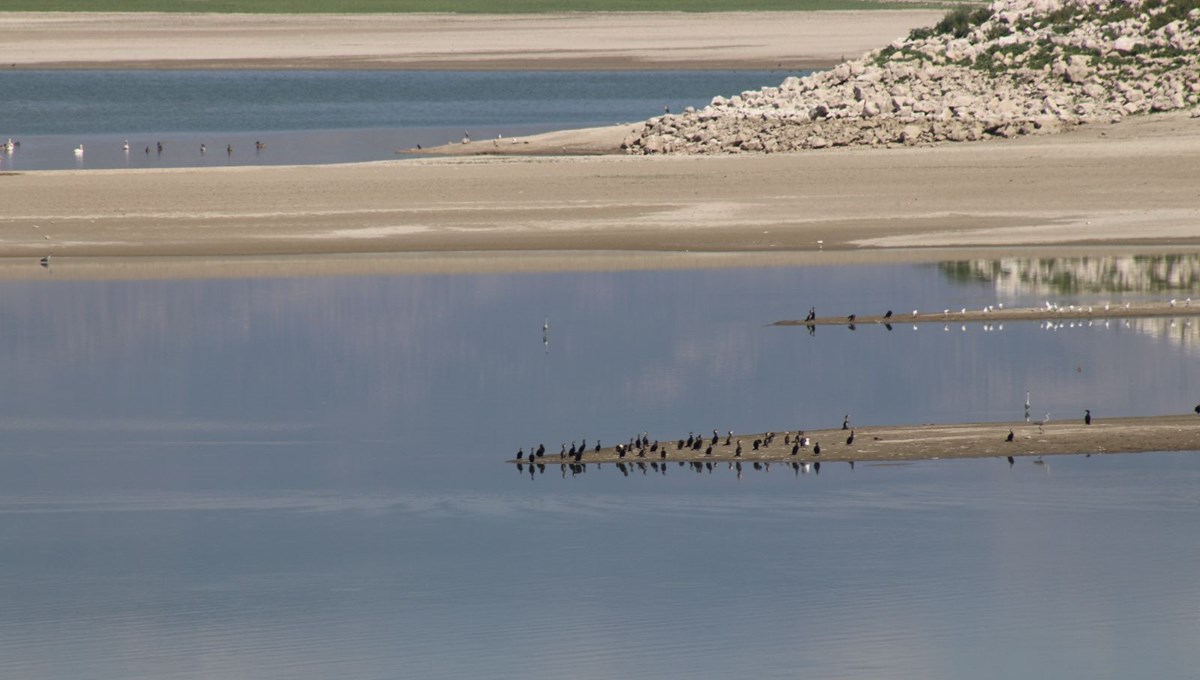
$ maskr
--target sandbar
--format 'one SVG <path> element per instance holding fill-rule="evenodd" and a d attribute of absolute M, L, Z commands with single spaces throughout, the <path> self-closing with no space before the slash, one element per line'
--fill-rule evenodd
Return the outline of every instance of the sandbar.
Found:
<path fill-rule="evenodd" d="M 766 433 L 728 435 L 722 432 L 709 455 L 710 439 L 697 450 L 678 448 L 677 441 L 663 441 L 656 450 L 639 457 L 637 449 L 621 457 L 612 446 L 583 452 L 580 464 L 627 462 L 744 462 L 895 462 L 938 459 L 1189 451 L 1200 451 L 1200 416 L 1194 414 L 1146 417 L 1099 418 L 1086 426 L 1081 415 L 1077 420 L 1025 421 L 982 423 L 855 426 L 853 443 L 848 444 L 849 429 L 804 430 L 811 443 L 792 454 L 794 444 L 784 444 L 785 431 L 779 430 L 772 444 L 754 450 L 753 441 L 764 439 Z M 557 449 L 537 461 L 549 464 L 560 463 Z M 1015 437 L 1012 442 L 1006 441 L 1010 429 Z M 797 429 L 785 434 L 795 437 Z M 740 441 L 742 453 L 735 453 Z M 510 458 L 509 463 L 523 462 Z"/>

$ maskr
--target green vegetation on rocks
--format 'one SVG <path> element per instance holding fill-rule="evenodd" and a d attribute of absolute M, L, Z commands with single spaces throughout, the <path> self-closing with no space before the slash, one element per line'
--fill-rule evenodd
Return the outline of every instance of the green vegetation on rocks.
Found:
<path fill-rule="evenodd" d="M 936 25 L 825 72 L 727 98 L 718 97 L 702 110 L 651 119 L 641 133 L 624 140 L 630 153 L 706 153 L 767 152 L 854 145 L 916 144 L 1055 132 L 1077 124 L 1120 120 L 1123 116 L 1184 109 L 1200 110 L 1200 0 L 999 0 L 984 8 L 954 10 Z"/>

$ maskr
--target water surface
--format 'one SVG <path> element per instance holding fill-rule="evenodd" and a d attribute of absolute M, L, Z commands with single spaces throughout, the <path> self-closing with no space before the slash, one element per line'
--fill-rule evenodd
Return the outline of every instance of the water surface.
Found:
<path fill-rule="evenodd" d="M 1189 410 L 1200 391 L 1193 343 L 1120 325 L 1046 331 L 1033 322 L 997 328 L 821 328 L 815 334 L 767 325 L 817 306 L 820 313 L 1033 303 L 1035 298 L 933 265 L 745 270 L 118 282 L 42 280 L 7 283 L 0 307 L 3 451 L 0 455 L 0 676 L 49 678 L 733 677 L 1062 678 L 1189 677 L 1199 663 L 1200 601 L 1193 566 L 1200 555 L 1200 459 L 1193 454 L 1055 457 L 1048 466 L 990 460 L 824 467 L 818 476 L 782 468 L 698 474 L 680 467 L 624 477 L 611 465 L 572 477 L 552 468 L 532 478 L 500 462 L 521 446 L 599 437 L 612 442 L 645 430 L 664 438 L 714 428 L 742 431 L 837 425 L 848 412 L 857 424 L 1019 419 L 1024 398 L 1063 417 L 1156 414 Z M 1063 304 L 1146 292 L 1059 293 Z"/>
<path fill-rule="evenodd" d="M 728 95 L 779 83 L 791 73 L 782 71 L 508 72 L 351 71 L 158 71 L 0 71 L 0 91 L 6 92 L 0 139 L 15 138 L 23 143 L 11 157 L 1 158 L 0 168 L 22 170 L 73 168 L 176 167 L 263 164 L 310 164 L 394 159 L 398 149 L 460 142 L 466 135 L 477 141 L 544 131 L 635 122 L 689 106 L 705 106 L 716 93 Z M 71 149 L 83 143 L 84 159 L 76 161 Z M 255 141 L 267 143 L 266 151 L 256 151 Z M 127 155 L 120 148 L 126 139 L 132 146 Z"/>

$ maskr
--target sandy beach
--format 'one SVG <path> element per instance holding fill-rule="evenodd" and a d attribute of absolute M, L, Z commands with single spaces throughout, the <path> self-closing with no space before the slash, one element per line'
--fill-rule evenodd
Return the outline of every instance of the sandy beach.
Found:
<path fill-rule="evenodd" d="M 151 170 L 48 171 L 2 175 L 7 207 L 0 219 L 0 257 L 25 258 L 53 254 L 55 258 L 240 256 L 387 253 L 539 252 L 756 253 L 762 257 L 806 253 L 810 257 L 935 259 L 964 254 L 1038 254 L 1187 249 L 1200 246 L 1200 200 L 1195 189 L 1200 173 L 1200 120 L 1181 115 L 1163 115 L 1081 128 L 1066 134 L 933 147 L 868 150 L 838 149 L 799 154 L 714 157 L 551 156 L 445 157 L 350 165 Z M 500 143 L 524 148 L 523 140 L 504 140 Z"/>

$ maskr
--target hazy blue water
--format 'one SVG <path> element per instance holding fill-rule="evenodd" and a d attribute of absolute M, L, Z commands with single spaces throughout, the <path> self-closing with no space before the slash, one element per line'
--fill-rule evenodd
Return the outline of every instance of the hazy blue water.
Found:
<path fill-rule="evenodd" d="M 952 281 L 937 267 L 881 266 L 712 271 L 125 282 L 9 281 L 0 302 L 0 599 L 0 676 L 19 678 L 456 678 L 461 677 L 1188 678 L 1200 667 L 1200 589 L 1194 583 L 1200 544 L 1200 458 L 1192 453 L 1054 458 L 1047 467 L 993 460 L 824 468 L 818 477 L 775 466 L 768 472 L 695 474 L 682 468 L 624 478 L 611 466 L 563 479 L 555 468 L 533 479 L 500 462 L 520 446 L 598 437 L 613 442 L 645 429 L 662 438 L 715 427 L 740 431 L 836 425 L 849 412 L 858 424 L 1019 419 L 1026 388 L 1036 408 L 1064 415 L 1153 414 L 1190 410 L 1200 392 L 1193 330 L 1170 333 L 1134 326 L 1046 329 L 1013 323 L 1002 330 L 878 327 L 804 329 L 769 327 L 816 304 L 821 313 L 1028 302 L 983 280 Z M 551 319 L 548 349 L 540 337 L 543 315 Z"/>
<path fill-rule="evenodd" d="M 716 93 L 734 94 L 778 83 L 793 73 L 755 71 L 540 72 L 305 71 L 0 71 L 0 91 L 5 93 L 0 139 L 15 138 L 23 144 L 0 168 L 19 169 L 194 166 L 198 165 L 324 163 L 393 159 L 396 149 L 459 142 L 466 131 L 476 140 L 551 130 L 641 121 L 670 109 L 706 105 Z M 71 150 L 83 142 L 85 158 L 77 163 Z M 267 153 L 255 153 L 254 141 L 267 142 Z M 126 138 L 133 147 L 127 157 L 120 148 Z M 206 157 L 198 154 L 201 142 L 209 148 Z M 158 141 L 164 142 L 164 153 L 157 154 Z"/>

